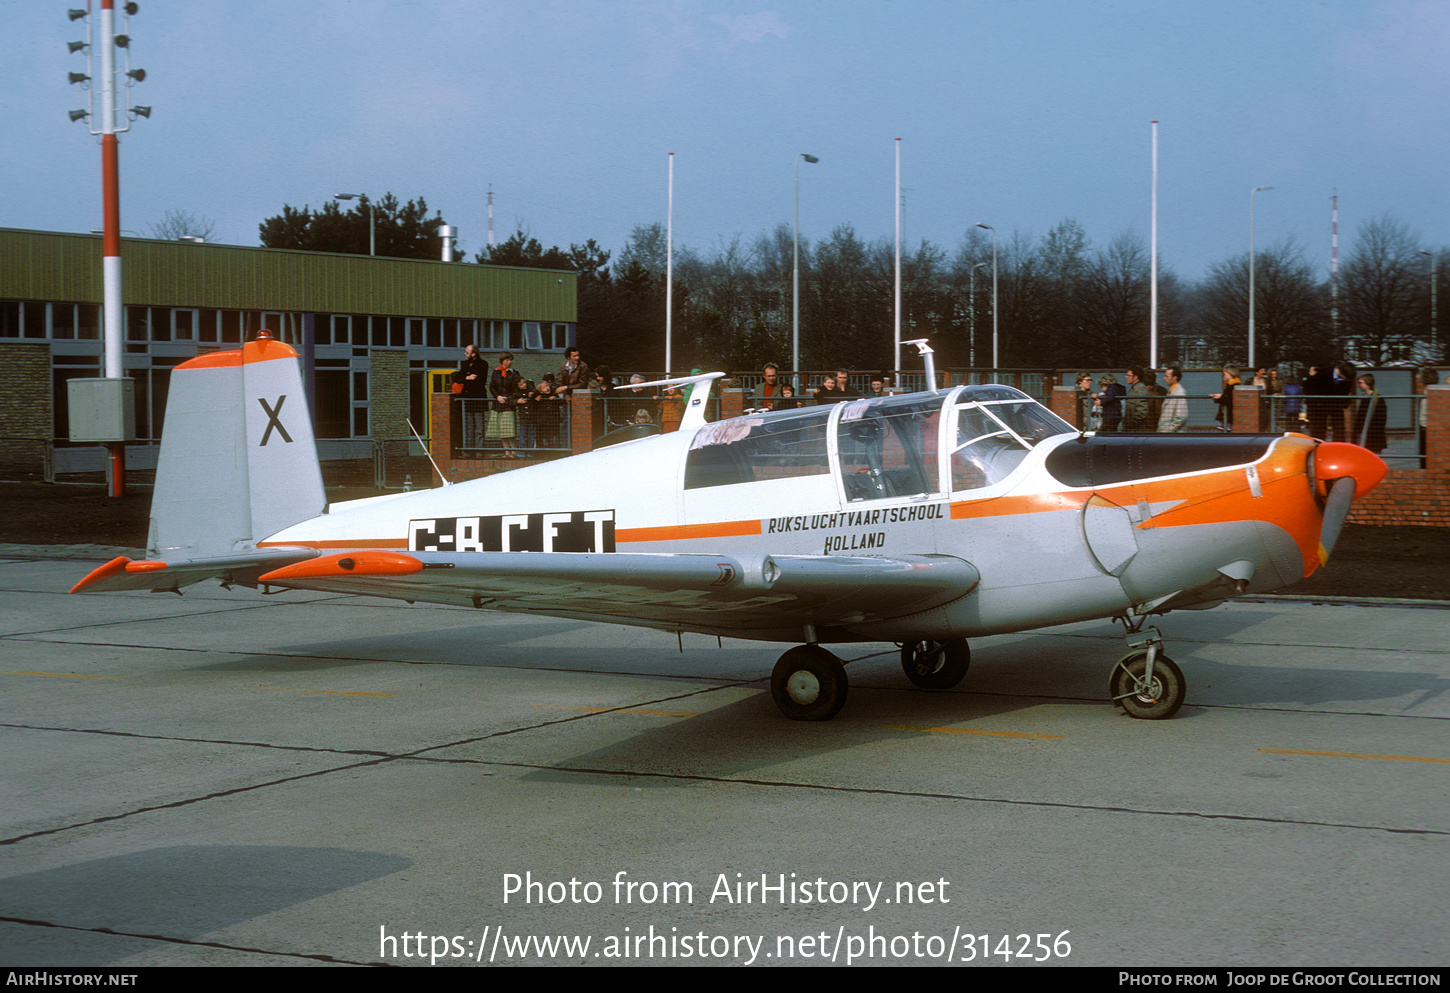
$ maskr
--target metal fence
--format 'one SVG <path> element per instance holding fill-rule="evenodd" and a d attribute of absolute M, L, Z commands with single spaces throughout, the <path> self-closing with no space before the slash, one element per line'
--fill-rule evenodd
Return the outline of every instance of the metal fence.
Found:
<path fill-rule="evenodd" d="M 505 457 L 509 452 L 525 458 L 535 455 L 549 455 L 572 451 L 570 404 L 564 398 L 512 404 L 504 409 L 488 398 L 458 398 L 461 414 L 461 436 L 457 447 L 461 455 L 479 457 Z"/>

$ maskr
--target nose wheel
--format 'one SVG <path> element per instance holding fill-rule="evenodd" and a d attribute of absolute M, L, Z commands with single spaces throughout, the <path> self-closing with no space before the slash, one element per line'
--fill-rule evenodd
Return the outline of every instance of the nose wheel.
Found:
<path fill-rule="evenodd" d="M 1156 631 L 1145 641 L 1130 645 L 1131 651 L 1116 663 L 1111 673 L 1109 691 L 1112 702 L 1134 718 L 1146 720 L 1164 720 L 1172 717 L 1183 705 L 1186 695 L 1186 683 L 1180 668 L 1160 650 L 1161 638 Z"/>
<path fill-rule="evenodd" d="M 832 719 L 845 704 L 849 688 L 848 679 L 841 661 L 830 652 L 818 645 L 803 645 L 790 649 L 778 660 L 771 678 L 772 697 L 783 715 L 793 720 L 822 721 Z"/>

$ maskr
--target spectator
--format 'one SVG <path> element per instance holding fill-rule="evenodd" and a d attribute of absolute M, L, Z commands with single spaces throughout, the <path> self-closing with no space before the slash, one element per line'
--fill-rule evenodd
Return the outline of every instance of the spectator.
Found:
<path fill-rule="evenodd" d="M 463 448 L 483 448 L 487 408 L 488 388 L 490 372 L 486 362 L 472 343 L 464 348 L 464 358 L 458 370 L 452 376 L 453 392 L 462 402 L 463 426 Z"/>
<path fill-rule="evenodd" d="M 588 390 L 592 381 L 588 365 L 583 362 L 578 347 L 570 346 L 565 349 L 565 357 L 558 370 L 556 391 L 561 395 L 566 396 L 576 390 Z"/>
<path fill-rule="evenodd" d="M 1420 458 L 1420 467 L 1426 467 L 1426 433 L 1428 425 L 1428 403 L 1425 393 L 1425 387 L 1438 384 L 1440 377 L 1437 369 L 1427 365 L 1419 370 L 1416 379 L 1415 391 L 1420 395 L 1418 419 L 1418 451 Z"/>
<path fill-rule="evenodd" d="M 1233 430 L 1234 417 L 1233 402 L 1233 391 L 1235 386 L 1240 384 L 1237 367 L 1225 366 L 1222 371 L 1223 387 L 1222 392 L 1209 395 L 1218 403 L 1218 410 L 1215 419 L 1218 431 L 1229 432 Z"/>
<path fill-rule="evenodd" d="M 1125 376 L 1128 387 L 1128 398 L 1124 403 L 1125 410 L 1122 423 L 1123 430 L 1127 432 L 1144 432 L 1152 430 L 1155 425 L 1150 415 L 1149 394 L 1148 386 L 1143 380 L 1143 371 L 1141 367 L 1133 366 L 1126 370 Z"/>
<path fill-rule="evenodd" d="M 494 399 L 485 435 L 486 440 L 499 442 L 503 451 L 502 458 L 520 458 L 515 448 L 518 431 L 518 407 L 526 401 L 522 394 L 522 377 L 511 367 L 515 356 L 510 352 L 503 352 L 499 359 L 499 365 L 492 374 L 489 381 L 489 394 Z"/>
<path fill-rule="evenodd" d="M 1099 392 L 1097 397 L 1101 418 L 1101 431 L 1109 432 L 1118 430 L 1123 414 L 1122 399 L 1127 393 L 1127 389 L 1118 383 L 1115 375 L 1108 373 L 1099 378 Z"/>
<path fill-rule="evenodd" d="M 1350 441 L 1378 454 L 1384 450 L 1387 444 L 1386 430 L 1387 416 L 1387 407 L 1375 389 L 1375 376 L 1371 373 L 1365 373 L 1358 377 L 1357 384 L 1363 396 L 1355 402 L 1353 433 Z"/>
<path fill-rule="evenodd" d="M 1167 387 L 1167 399 L 1162 402 L 1162 408 L 1157 425 L 1157 431 L 1164 433 L 1186 433 L 1188 423 L 1188 408 L 1186 392 L 1181 382 L 1182 370 L 1177 366 L 1171 366 L 1164 370 L 1164 376 Z"/>
<path fill-rule="evenodd" d="M 762 381 L 756 390 L 753 398 L 752 405 L 757 410 L 769 410 L 776 409 L 775 402 L 780 394 L 780 388 L 778 384 L 778 366 L 773 362 L 767 362 L 763 368 Z"/>
<path fill-rule="evenodd" d="M 1329 424 L 1334 408 L 1334 401 L 1320 398 L 1332 397 L 1335 392 L 1333 369 L 1327 365 L 1314 365 L 1309 367 L 1309 373 L 1303 384 L 1303 391 L 1309 399 L 1306 400 L 1308 431 L 1311 436 L 1324 440 L 1329 440 L 1331 436 Z"/>
<path fill-rule="evenodd" d="M 1074 401 L 1075 425 L 1080 432 L 1092 429 L 1091 424 L 1093 412 L 1092 376 L 1086 372 L 1078 372 L 1074 379 L 1076 390 Z"/>

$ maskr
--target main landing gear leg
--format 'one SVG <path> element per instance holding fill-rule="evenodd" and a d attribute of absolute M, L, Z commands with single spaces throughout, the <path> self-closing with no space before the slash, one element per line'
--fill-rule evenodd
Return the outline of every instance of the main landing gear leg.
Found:
<path fill-rule="evenodd" d="M 1116 663 L 1110 675 L 1110 697 L 1114 705 L 1120 707 L 1132 717 L 1147 720 L 1163 720 L 1175 715 L 1185 701 L 1186 685 L 1180 668 L 1161 651 L 1162 637 L 1156 628 L 1149 627 L 1146 639 L 1128 643 L 1130 651 Z M 1130 628 L 1130 635 L 1138 632 Z"/>
<path fill-rule="evenodd" d="M 822 721 L 831 719 L 841 710 L 847 699 L 849 684 L 843 665 L 837 657 L 817 644 L 807 644 L 790 649 L 778 660 L 771 678 L 772 695 L 780 711 L 787 717 L 794 720 Z"/>

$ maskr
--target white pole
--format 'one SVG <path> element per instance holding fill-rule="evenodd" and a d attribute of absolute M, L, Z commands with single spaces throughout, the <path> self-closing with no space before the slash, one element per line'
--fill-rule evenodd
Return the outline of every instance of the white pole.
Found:
<path fill-rule="evenodd" d="M 901 312 L 902 296 L 901 251 L 902 224 L 901 219 L 901 137 L 896 137 L 895 142 L 895 281 L 894 292 L 894 343 L 893 374 L 898 376 L 901 368 L 901 333 L 902 323 Z"/>
<path fill-rule="evenodd" d="M 1152 159 L 1150 287 L 1150 368 L 1156 369 L 1158 365 L 1158 254 L 1158 120 L 1152 120 Z"/>
<path fill-rule="evenodd" d="M 995 374 L 999 367 L 998 283 L 998 257 L 997 234 L 995 227 L 979 221 L 976 226 L 991 231 L 993 240 L 993 260 L 992 264 L 993 276 L 992 304 L 993 318 L 993 329 L 992 366 L 994 374 L 994 381 L 998 378 Z"/>
<path fill-rule="evenodd" d="M 1248 359 L 1247 364 L 1250 371 L 1256 369 L 1255 298 L 1255 227 L 1254 218 L 1255 196 L 1257 192 L 1274 189 L 1272 186 L 1261 186 L 1251 189 L 1250 202 L 1248 296 Z"/>
<path fill-rule="evenodd" d="M 673 151 L 668 153 L 667 251 L 666 284 L 666 329 L 665 352 L 665 369 L 667 378 L 672 367 L 672 230 L 673 208 Z"/>
<path fill-rule="evenodd" d="M 792 276 L 793 298 L 792 335 L 792 380 L 798 393 L 800 388 L 797 375 L 800 365 L 799 344 L 799 165 L 802 159 L 809 163 L 818 163 L 818 157 L 807 153 L 798 153 L 794 160 L 794 202 L 793 225 L 793 259 Z"/>

